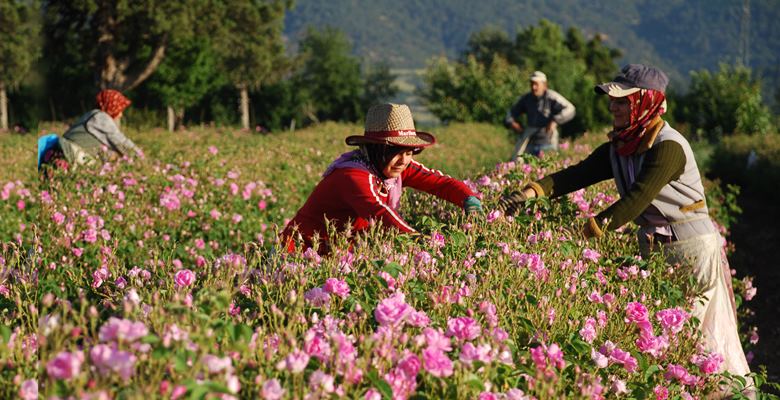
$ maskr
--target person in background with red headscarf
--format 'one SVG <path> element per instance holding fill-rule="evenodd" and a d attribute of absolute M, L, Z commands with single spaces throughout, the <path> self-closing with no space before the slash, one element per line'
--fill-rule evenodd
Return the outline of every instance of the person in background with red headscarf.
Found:
<path fill-rule="evenodd" d="M 618 201 L 584 224 L 583 233 L 585 237 L 603 236 L 605 230 L 614 230 L 633 220 L 639 227 L 637 234 L 641 251 L 644 256 L 661 248 L 668 264 L 690 265 L 697 284 L 697 295 L 703 296 L 693 305 L 692 316 L 699 319 L 706 351 L 719 353 L 724 359 L 722 369 L 751 381 L 746 375 L 750 372 L 738 335 L 736 310 L 729 267 L 723 247 L 724 241 L 709 215 L 701 178 L 691 146 L 685 138 L 661 118 L 666 111 L 665 90 L 669 79 L 658 68 L 637 64 L 626 65 L 613 81 L 596 86 L 596 93 L 609 95 L 609 109 L 613 117 L 613 129 L 608 135 L 610 140 L 600 146 L 582 162 L 526 185 L 521 189 L 503 196 L 499 204 L 506 214 L 511 215 L 521 210 L 526 199 L 539 196 L 558 197 L 608 179 L 614 179 L 620 196 Z M 753 388 L 748 387 L 745 394 L 750 395 Z"/>
<path fill-rule="evenodd" d="M 120 131 L 120 122 L 124 111 L 132 102 L 116 90 L 107 89 L 99 92 L 96 98 L 97 108 L 86 113 L 59 138 L 59 146 L 66 161 L 70 164 L 87 164 L 96 159 L 107 160 L 123 156 L 137 155 L 142 156 L 141 150 L 128 138 Z"/>

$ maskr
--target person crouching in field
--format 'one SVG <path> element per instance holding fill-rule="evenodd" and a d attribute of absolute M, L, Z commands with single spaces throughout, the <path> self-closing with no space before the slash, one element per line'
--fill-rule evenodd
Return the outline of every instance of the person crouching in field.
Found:
<path fill-rule="evenodd" d="M 745 376 L 750 372 L 738 335 L 737 320 L 730 271 L 723 247 L 724 242 L 708 213 L 702 181 L 690 144 L 685 138 L 661 118 L 666 111 L 665 90 L 669 79 L 660 69 L 643 65 L 626 65 L 613 81 L 596 86 L 596 93 L 609 95 L 609 108 L 613 118 L 613 129 L 609 134 L 610 141 L 601 145 L 582 162 L 527 185 L 521 190 L 503 196 L 500 202 L 506 213 L 511 215 L 518 211 L 527 198 L 541 196 L 558 197 L 608 179 L 614 179 L 621 198 L 585 224 L 584 231 L 586 237 L 601 236 L 604 230 L 616 229 L 632 220 L 639 224 L 638 239 L 643 256 L 662 247 L 668 264 L 692 264 L 698 290 L 704 297 L 694 305 L 693 314 L 700 322 L 707 350 L 719 353 L 725 360 L 723 368 L 733 374 Z"/>
<path fill-rule="evenodd" d="M 438 171 L 429 169 L 413 159 L 413 155 L 418 154 L 425 148 L 435 143 L 435 137 L 428 133 L 416 131 L 409 106 L 390 104 L 380 104 L 372 107 L 367 112 L 364 134 L 346 137 L 346 143 L 360 149 L 343 154 L 326 169 L 321 180 L 302 207 L 287 225 L 282 235 L 288 251 L 293 252 L 295 248 L 295 239 L 302 239 L 305 247 L 311 247 L 314 235 L 327 242 L 326 220 L 335 225 L 336 231 L 343 232 L 349 228 L 354 232 L 368 229 L 371 220 L 404 233 L 417 233 L 398 213 L 403 186 L 407 186 L 429 193 L 463 208 L 467 213 L 482 212 L 481 204 L 475 195 L 465 184 Z M 324 253 L 329 249 L 320 247 L 319 251 Z"/>
<path fill-rule="evenodd" d="M 123 112 L 132 102 L 118 91 L 109 89 L 100 91 L 96 98 L 97 108 L 86 113 L 60 137 L 53 134 L 39 138 L 38 159 L 38 166 L 47 164 L 66 169 L 72 165 L 84 165 L 92 163 L 95 159 L 107 160 L 127 155 L 134 155 L 143 156 L 141 150 L 128 138 L 123 134 L 119 127 Z"/>

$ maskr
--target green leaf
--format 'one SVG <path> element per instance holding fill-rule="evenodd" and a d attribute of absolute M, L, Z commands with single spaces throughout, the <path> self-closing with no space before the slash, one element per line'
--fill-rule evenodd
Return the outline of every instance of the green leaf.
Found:
<path fill-rule="evenodd" d="M 659 365 L 651 365 L 644 373 L 644 380 L 647 381 L 657 372 L 661 369 Z"/>
<path fill-rule="evenodd" d="M 390 275 L 394 278 L 398 278 L 399 274 L 403 272 L 403 268 L 398 263 L 394 262 L 390 262 L 385 265 L 382 269 L 382 270 Z"/>
<path fill-rule="evenodd" d="M 379 377 L 375 369 L 366 374 L 371 382 L 382 395 L 384 399 L 392 399 L 393 396 L 392 389 L 388 383 L 384 380 Z"/>
<path fill-rule="evenodd" d="M 182 373 L 187 371 L 191 368 L 187 365 L 187 358 L 186 354 L 179 353 L 181 354 L 177 354 L 174 358 L 174 369 L 178 372 L 182 372 Z"/>
<path fill-rule="evenodd" d="M 0 335 L 3 339 L 3 343 L 9 343 L 11 334 L 12 334 L 12 331 L 10 327 L 5 325 L 0 325 Z"/>
<path fill-rule="evenodd" d="M 152 352 L 152 358 L 156 360 L 167 359 L 171 358 L 170 357 L 170 350 L 163 347 L 158 347 L 160 348 L 155 348 Z"/>
<path fill-rule="evenodd" d="M 241 342 L 249 342 L 254 332 L 251 327 L 245 324 L 236 324 L 235 335 L 236 335 L 234 339 Z"/>
<path fill-rule="evenodd" d="M 196 386 L 188 391 L 189 393 L 189 397 L 187 397 L 191 400 L 197 400 L 204 399 L 209 392 L 208 388 L 204 386 Z"/>
<path fill-rule="evenodd" d="M 460 231 L 450 232 L 449 237 L 450 243 L 451 243 L 453 247 L 458 247 L 456 248 L 463 247 L 467 242 L 467 237 L 465 233 Z"/>
<path fill-rule="evenodd" d="M 570 347 L 572 347 L 580 356 L 589 355 L 591 347 L 588 343 L 583 341 L 579 339 L 575 339 L 570 342 Z"/>
<path fill-rule="evenodd" d="M 159 337 L 155 336 L 157 335 L 149 334 L 140 339 L 142 343 L 153 344 L 159 343 L 160 341 Z"/>
<path fill-rule="evenodd" d="M 215 393 L 213 392 L 219 393 L 232 394 L 232 393 L 227 387 L 227 386 L 221 383 L 212 381 L 206 381 L 201 383 L 201 387 L 202 386 L 206 387 L 209 391 L 211 393 Z"/>
<path fill-rule="evenodd" d="M 484 385 L 482 381 L 479 377 L 472 373 L 470 374 L 469 374 L 466 380 L 466 385 L 472 388 L 481 392 L 483 392 L 485 389 Z"/>

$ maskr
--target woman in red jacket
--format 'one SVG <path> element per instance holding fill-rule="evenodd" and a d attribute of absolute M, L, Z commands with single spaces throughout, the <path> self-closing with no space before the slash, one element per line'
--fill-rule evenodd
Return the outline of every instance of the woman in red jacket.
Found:
<path fill-rule="evenodd" d="M 413 159 L 413 155 L 436 142 L 432 134 L 416 131 L 410 110 L 407 105 L 379 104 L 370 108 L 367 114 L 364 135 L 348 136 L 345 141 L 348 145 L 359 146 L 359 149 L 343 154 L 328 167 L 321 180 L 303 206 L 286 226 L 283 234 L 289 251 L 294 251 L 296 238 L 302 239 L 306 247 L 312 246 L 312 239 L 316 234 L 322 240 L 327 240 L 326 220 L 331 222 L 339 233 L 350 228 L 354 233 L 368 228 L 372 220 L 404 233 L 416 233 L 415 229 L 402 219 L 398 212 L 403 186 L 408 186 L 431 194 L 464 208 L 467 213 L 481 212 L 481 204 L 475 195 L 465 184 L 438 171 L 429 169 Z"/>

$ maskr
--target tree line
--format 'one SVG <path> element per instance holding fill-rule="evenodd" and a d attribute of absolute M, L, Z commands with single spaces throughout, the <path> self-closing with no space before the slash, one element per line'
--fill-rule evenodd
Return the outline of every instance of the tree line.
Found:
<path fill-rule="evenodd" d="M 15 124 L 21 130 L 34 128 L 39 120 L 68 120 L 92 108 L 95 92 L 106 87 L 124 91 L 134 102 L 124 122 L 141 128 L 166 124 L 172 130 L 188 121 L 211 122 L 261 130 L 278 130 L 327 120 L 358 121 L 372 103 L 393 98 L 399 92 L 388 64 L 366 64 L 352 54 L 352 43 L 338 28 L 308 29 L 293 52 L 283 34 L 285 13 L 293 6 L 291 0 L 239 0 L 158 2 L 151 0 L 87 0 L 76 2 L 41 0 L 0 0 L 0 130 Z M 595 84 L 614 77 L 622 51 L 609 46 L 599 33 L 588 37 L 575 27 L 565 29 L 545 19 L 536 24 L 518 30 L 514 38 L 499 27 L 488 27 L 471 34 L 459 59 L 435 58 L 427 66 L 419 93 L 430 110 L 441 120 L 499 122 L 513 101 L 528 90 L 527 78 L 533 70 L 542 70 L 549 76 L 551 86 L 577 105 L 577 118 L 562 128 L 565 135 L 601 127 L 610 121 L 605 99 L 592 91 Z M 668 117 L 690 128 L 693 135 L 714 139 L 727 132 L 751 133 L 773 131 L 777 121 L 761 98 L 761 84 L 746 67 L 724 64 L 717 71 L 693 71 L 688 91 L 670 89 Z"/>
<path fill-rule="evenodd" d="M 538 24 L 519 30 L 514 38 L 501 28 L 488 27 L 471 34 L 466 47 L 459 59 L 438 58 L 432 61 L 426 70 L 421 94 L 431 111 L 442 121 L 452 121 L 501 123 L 504 113 L 521 94 L 528 92 L 528 78 L 534 70 L 542 70 L 547 74 L 550 86 L 573 102 L 578 109 L 575 119 L 562 127 L 562 133 L 570 135 L 602 127 L 611 121 L 605 96 L 597 96 L 593 89 L 595 84 L 611 80 L 619 70 L 617 61 L 622 55 L 620 50 L 608 46 L 600 35 L 596 34 L 587 40 L 579 29 L 572 27 L 565 31 L 558 25 L 542 19 Z M 739 65 L 721 64 L 716 71 L 703 70 L 691 72 L 687 90 L 680 90 L 680 82 L 674 82 L 667 91 L 668 111 L 664 118 L 672 120 L 692 137 L 716 141 L 723 135 L 738 133 L 770 133 L 776 131 L 777 116 L 773 115 L 761 95 L 761 81 L 754 76 L 749 68 Z"/>
<path fill-rule="evenodd" d="M 299 124 L 329 119 L 354 121 L 362 115 L 366 104 L 392 97 L 396 90 L 388 65 L 362 65 L 359 59 L 351 55 L 351 44 L 343 33 L 335 29 L 309 30 L 302 39 L 295 54 L 288 51 L 283 34 L 285 12 L 293 5 L 290 0 L 223 0 L 207 2 L 188 0 L 172 2 L 91 0 L 75 2 L 24 0 L 0 0 L 0 57 L 0 113 L 3 129 L 9 129 L 9 91 L 16 124 L 29 128 L 39 119 L 64 120 L 89 110 L 96 91 L 109 88 L 126 92 L 134 103 L 127 116 L 130 123 L 148 124 L 158 120 L 161 109 L 165 109 L 169 128 L 184 124 L 186 112 L 199 116 L 199 120 L 230 124 L 239 123 L 245 129 L 256 121 L 261 129 L 280 129 L 296 119 Z"/>

